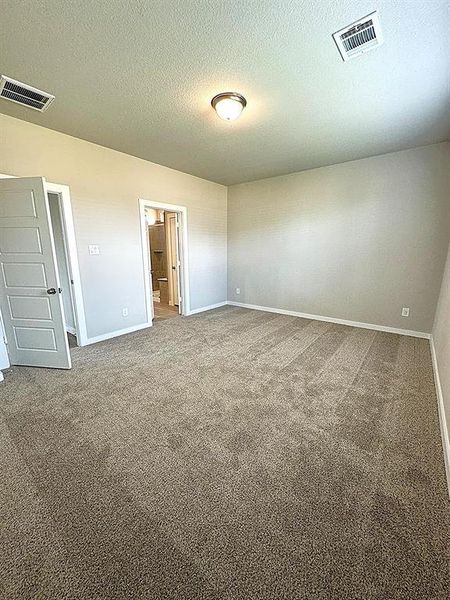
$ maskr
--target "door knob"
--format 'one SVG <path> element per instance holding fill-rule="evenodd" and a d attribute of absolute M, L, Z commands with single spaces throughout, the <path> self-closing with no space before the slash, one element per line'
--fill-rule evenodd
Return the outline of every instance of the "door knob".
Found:
<path fill-rule="evenodd" d="M 47 294 L 52 295 L 56 294 L 56 289 L 54 288 L 50 288 L 48 289 L 47 290 Z"/>

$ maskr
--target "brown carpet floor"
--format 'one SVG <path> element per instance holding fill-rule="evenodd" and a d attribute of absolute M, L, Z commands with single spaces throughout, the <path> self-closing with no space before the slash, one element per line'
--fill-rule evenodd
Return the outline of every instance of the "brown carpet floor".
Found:
<path fill-rule="evenodd" d="M 74 369 L 70 372 L 15 367 L 6 372 L 6 382 L 0 385 L 0 458 L 1 486 L 0 597 L 6 599 L 99 599 L 256 600 L 260 599 L 363 600 L 434 600 L 447 598 L 450 587 L 449 558 L 450 517 L 428 341 L 237 308 L 226 307 L 196 316 L 163 321 L 148 330 L 73 351 Z"/>

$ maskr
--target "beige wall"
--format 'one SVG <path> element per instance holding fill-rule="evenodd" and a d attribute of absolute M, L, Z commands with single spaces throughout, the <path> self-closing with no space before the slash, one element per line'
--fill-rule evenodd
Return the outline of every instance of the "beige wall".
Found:
<path fill-rule="evenodd" d="M 431 331 L 450 235 L 450 199 L 449 194 L 450 144 L 443 143 L 230 187 L 228 191 L 228 299 L 245 303 L 423 332 Z M 410 306 L 410 318 L 401 318 L 401 306 Z M 240 288 L 242 294 L 236 295 L 235 288 Z"/>
<path fill-rule="evenodd" d="M 447 432 L 450 439 L 450 245 L 449 248 L 443 280 L 433 329 L 433 340 L 441 385 L 442 389 L 447 427 Z"/>
<path fill-rule="evenodd" d="M 450 234 L 449 162 L 450 144 L 444 143 L 235 186 L 228 189 L 228 300 L 426 332 L 431 331 Z M 45 176 L 49 181 L 70 185 L 89 337 L 141 324 L 146 321 L 137 198 L 187 205 L 190 238 L 191 310 L 226 300 L 227 244 L 227 189 L 222 186 L 0 114 L 0 172 L 18 176 Z M 88 256 L 88 244 L 100 245 L 100 256 Z M 412 315 L 407 319 L 400 317 L 401 306 L 410 306 Z M 129 317 L 122 317 L 122 307 L 129 307 Z M 240 287 L 241 295 L 235 295 L 235 287 Z"/>
<path fill-rule="evenodd" d="M 0 173 L 18 176 L 44 176 L 49 182 L 70 185 L 87 323 L 88 336 L 92 337 L 145 323 L 146 319 L 138 202 L 139 198 L 187 206 L 188 220 L 191 310 L 226 301 L 227 236 L 227 189 L 223 186 L 10 117 L 0 114 Z M 88 244 L 100 245 L 100 256 L 89 256 Z M 121 311 L 126 306 L 130 315 L 124 319 Z"/>

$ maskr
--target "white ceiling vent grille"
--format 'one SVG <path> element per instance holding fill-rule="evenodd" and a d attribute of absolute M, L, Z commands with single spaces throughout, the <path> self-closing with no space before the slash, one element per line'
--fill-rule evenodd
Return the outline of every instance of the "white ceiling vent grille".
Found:
<path fill-rule="evenodd" d="M 6 76 L 2 75 L 0 81 L 0 97 L 42 112 L 47 109 L 55 97 L 48 93 L 28 85 L 15 80 Z"/>
<path fill-rule="evenodd" d="M 345 61 L 350 60 L 381 45 L 383 40 L 379 18 L 377 12 L 373 12 L 367 16 L 333 34 L 333 36 L 342 58 Z"/>

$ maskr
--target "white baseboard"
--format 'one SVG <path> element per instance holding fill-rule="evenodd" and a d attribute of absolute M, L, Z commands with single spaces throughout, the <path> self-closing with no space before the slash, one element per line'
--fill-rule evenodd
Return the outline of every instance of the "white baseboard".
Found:
<path fill-rule="evenodd" d="M 77 332 L 75 328 L 70 326 L 66 325 L 66 332 L 70 333 L 71 334 L 76 336 L 77 334 Z"/>
<path fill-rule="evenodd" d="M 117 337 L 140 330 L 151 327 L 153 323 L 145 323 L 139 325 L 105 334 L 93 337 L 87 338 L 84 345 L 88 345 L 103 341 Z M 221 307 L 226 305 L 228 303 L 226 301 L 216 304 L 203 307 L 189 311 L 185 316 L 189 316 L 206 311 Z"/>
<path fill-rule="evenodd" d="M 431 335 L 430 344 L 435 384 L 437 397 L 440 428 L 443 448 L 444 458 L 447 480 L 449 496 L 450 496 L 450 442 L 447 425 L 445 411 L 443 393 L 439 373 L 437 359 L 433 338 Z"/>
<path fill-rule="evenodd" d="M 186 316 L 188 316 L 196 314 L 214 309 L 227 305 L 228 304 L 227 300 L 219 303 L 195 309 L 189 311 Z"/>
<path fill-rule="evenodd" d="M 262 306 L 237 302 L 233 301 L 227 301 L 228 305 L 269 312 L 308 319 L 334 323 L 344 325 L 361 328 L 374 330 L 403 335 L 421 338 L 430 339 L 431 335 L 430 333 L 421 332 L 410 330 L 394 328 L 385 326 L 361 322 L 352 321 L 319 315 L 309 314 L 300 312 Z"/>
<path fill-rule="evenodd" d="M 82 345 L 88 345 L 103 341 L 117 337 L 140 330 L 151 327 L 153 323 L 145 323 L 138 325 L 134 326 L 124 329 L 115 331 L 86 339 L 86 343 Z"/>

